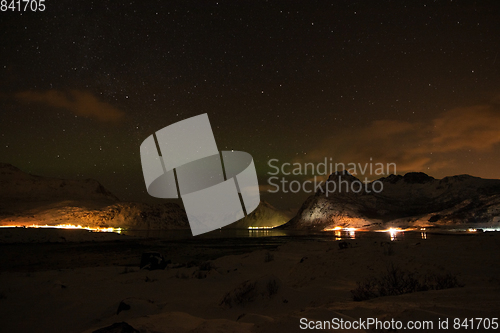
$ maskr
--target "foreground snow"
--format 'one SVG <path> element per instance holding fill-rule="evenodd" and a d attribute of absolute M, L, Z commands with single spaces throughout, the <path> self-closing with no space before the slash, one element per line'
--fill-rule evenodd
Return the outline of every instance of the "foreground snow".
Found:
<path fill-rule="evenodd" d="M 300 331 L 300 319 L 317 320 L 372 318 L 409 320 L 466 317 L 497 317 L 500 312 L 500 267 L 495 264 L 499 262 L 500 239 L 498 232 L 472 235 L 427 235 L 427 240 L 406 234 L 403 240 L 388 242 L 385 235 L 350 240 L 348 248 L 340 249 L 336 241 L 319 242 L 296 238 L 274 249 L 263 249 L 241 254 L 231 254 L 226 247 L 215 260 L 201 261 L 195 260 L 208 251 L 219 251 L 217 242 L 198 243 L 188 242 L 175 244 L 165 255 L 173 261 L 166 270 L 148 271 L 138 269 L 141 250 L 133 251 L 136 241 L 120 242 L 120 249 L 130 247 L 131 251 L 102 254 L 114 257 L 120 266 L 78 267 L 78 262 L 70 269 L 45 270 L 16 272 L 14 265 L 0 273 L 0 321 L 3 332 L 90 332 L 117 322 L 126 322 L 141 332 L 289 332 Z M 383 273 L 389 263 L 423 274 L 432 273 L 456 273 L 464 287 L 379 298 L 361 302 L 352 301 L 350 290 L 356 288 L 356 281 Z M 15 253 L 20 245 L 0 245 L 4 253 L 16 258 Z M 36 246 L 48 256 L 51 251 L 41 244 Z M 121 302 L 130 308 L 118 311 Z M 157 241 L 149 245 L 156 248 L 163 243 Z M 64 244 L 59 244 L 56 249 L 64 250 Z M 97 256 L 87 244 L 90 254 Z M 29 260 L 20 256 L 17 261 Z M 232 248 L 237 248 L 237 240 Z"/>

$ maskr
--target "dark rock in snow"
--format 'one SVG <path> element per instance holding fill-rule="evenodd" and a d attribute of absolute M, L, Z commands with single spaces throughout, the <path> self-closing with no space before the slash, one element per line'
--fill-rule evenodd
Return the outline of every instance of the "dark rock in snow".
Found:
<path fill-rule="evenodd" d="M 156 270 L 161 269 L 165 269 L 167 265 L 172 262 L 169 260 L 165 260 L 165 258 L 160 253 L 156 252 L 147 252 L 142 254 L 141 258 L 140 267 L 141 269 Z"/>
<path fill-rule="evenodd" d="M 131 306 L 123 301 L 122 300 L 119 304 L 117 311 L 116 315 L 117 313 L 117 316 L 120 312 L 130 310 Z"/>

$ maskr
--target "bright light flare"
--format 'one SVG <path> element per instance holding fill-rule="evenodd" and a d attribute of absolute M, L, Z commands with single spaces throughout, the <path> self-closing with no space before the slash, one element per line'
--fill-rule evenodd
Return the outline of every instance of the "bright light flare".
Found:
<path fill-rule="evenodd" d="M 343 230 L 343 227 L 337 226 L 333 228 L 326 228 L 322 230 L 324 231 L 339 231 Z"/>
<path fill-rule="evenodd" d="M 347 232 L 349 235 L 349 237 L 354 239 L 355 238 L 355 234 L 358 229 L 352 227 L 346 228 L 338 226 L 337 226 L 333 228 L 326 228 L 322 230 L 325 231 L 334 231 L 335 235 L 339 241 L 341 238 L 342 232 Z"/>
<path fill-rule="evenodd" d="M 105 228 L 99 227 L 93 227 L 78 225 L 68 224 L 50 225 L 44 224 L 46 225 L 31 224 L 33 225 L 14 225 L 0 226 L 0 228 L 39 228 L 62 229 L 70 229 L 75 230 L 73 229 L 85 230 L 95 232 L 110 232 L 121 233 L 122 228 L 117 228 L 109 227 Z"/>
<path fill-rule="evenodd" d="M 396 240 L 398 232 L 402 232 L 406 231 L 400 228 L 392 228 L 392 227 L 386 230 L 381 230 L 378 232 L 388 232 L 390 234 L 391 240 L 392 241 Z"/>

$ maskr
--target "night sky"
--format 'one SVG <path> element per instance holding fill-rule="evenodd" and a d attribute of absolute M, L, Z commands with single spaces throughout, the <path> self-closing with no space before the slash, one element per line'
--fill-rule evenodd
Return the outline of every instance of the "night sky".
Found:
<path fill-rule="evenodd" d="M 487 178 L 500 178 L 500 1 L 130 1 L 83 1 L 46 0 L 45 12 L 0 12 L 0 161 L 12 164 L 30 173 L 54 177 L 76 179 L 94 178 L 123 200 L 148 200 L 141 169 L 139 147 L 142 141 L 155 131 L 180 120 L 203 113 L 208 113 L 219 150 L 240 150 L 251 153 L 255 160 L 260 184 L 266 185 L 269 171 L 268 160 L 274 158 L 284 162 L 315 162 L 330 158 L 335 162 L 397 162 L 397 172 L 422 171 L 437 178 L 464 173 Z M 296 208 L 305 196 L 262 193 L 262 198 L 282 208 Z"/>

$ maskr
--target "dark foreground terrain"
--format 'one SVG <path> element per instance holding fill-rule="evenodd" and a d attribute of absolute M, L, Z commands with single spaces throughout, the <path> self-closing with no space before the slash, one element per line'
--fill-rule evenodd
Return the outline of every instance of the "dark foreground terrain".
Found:
<path fill-rule="evenodd" d="M 163 239 L 111 238 L 106 241 L 41 243 L 15 243 L 0 243 L 0 323 L 4 332 L 91 332 L 124 321 L 140 332 L 302 332 L 301 323 L 314 323 L 335 320 L 399 320 L 405 325 L 411 320 L 425 320 L 435 326 L 420 331 L 438 331 L 438 323 L 447 318 L 451 326 L 455 318 L 496 318 L 500 312 L 500 234 L 493 232 L 478 234 L 428 234 L 412 233 L 398 234 L 393 242 L 387 233 L 356 234 L 356 239 L 339 239 L 333 234 L 288 237 Z M 139 269 L 141 253 L 158 250 L 170 262 L 165 269 L 151 270 Z M 372 327 L 361 331 L 385 332 L 402 330 L 378 329 Z M 457 330 L 450 327 L 450 331 L 471 331 L 470 327 Z M 493 332 L 481 327 L 472 331 Z M 68 240 L 73 236 L 57 235 Z"/>

